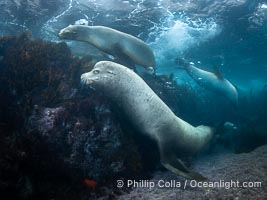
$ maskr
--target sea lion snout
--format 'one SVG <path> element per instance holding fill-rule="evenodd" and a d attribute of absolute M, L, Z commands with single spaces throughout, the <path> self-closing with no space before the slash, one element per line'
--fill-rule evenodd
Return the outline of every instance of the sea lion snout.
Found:
<path fill-rule="evenodd" d="M 86 73 L 85 73 L 81 75 L 81 84 L 84 85 L 90 85 L 94 83 L 94 82 L 98 80 L 98 77 L 94 77 L 92 73 L 90 72 Z"/>
<path fill-rule="evenodd" d="M 64 36 L 62 29 L 57 35 L 58 38 L 63 39 L 64 39 L 64 38 L 63 34 Z"/>
<path fill-rule="evenodd" d="M 64 39 L 64 33 L 66 29 L 63 29 L 59 31 L 57 35 L 58 38 L 63 39 Z"/>
<path fill-rule="evenodd" d="M 61 30 L 60 31 L 57 35 L 60 39 L 71 39 L 77 37 L 77 32 L 75 28 L 76 27 L 74 27 L 71 25 Z"/>

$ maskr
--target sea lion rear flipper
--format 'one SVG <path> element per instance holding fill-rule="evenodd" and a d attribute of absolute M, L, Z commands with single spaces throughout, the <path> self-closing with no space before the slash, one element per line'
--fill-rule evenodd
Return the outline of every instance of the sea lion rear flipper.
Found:
<path fill-rule="evenodd" d="M 191 64 L 187 62 L 182 58 L 176 58 L 175 61 L 175 63 L 179 65 L 179 67 L 177 68 L 181 69 L 185 69 L 189 67 L 190 65 Z"/>
<path fill-rule="evenodd" d="M 200 181 L 207 180 L 207 178 L 196 172 L 189 170 L 183 163 L 183 162 L 178 159 L 175 160 L 170 163 L 162 163 L 163 166 L 167 169 L 176 174 L 180 176 L 182 176 L 189 179 L 196 180 Z"/>
<path fill-rule="evenodd" d="M 207 178 L 196 172 L 192 171 L 186 167 L 182 161 L 175 156 L 175 154 L 174 154 L 169 151 L 162 151 L 162 148 L 161 151 L 161 163 L 165 168 L 178 175 L 189 179 L 196 180 L 200 181 L 207 180 Z"/>

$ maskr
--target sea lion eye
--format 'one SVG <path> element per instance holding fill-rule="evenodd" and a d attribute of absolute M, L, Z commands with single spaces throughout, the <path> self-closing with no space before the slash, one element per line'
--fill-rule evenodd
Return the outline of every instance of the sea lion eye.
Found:
<path fill-rule="evenodd" d="M 110 70 L 106 71 L 110 74 L 114 74 L 114 75 L 116 74 L 112 71 Z"/>
<path fill-rule="evenodd" d="M 96 69 L 94 70 L 93 71 L 94 74 L 99 74 L 100 72 L 100 71 Z"/>

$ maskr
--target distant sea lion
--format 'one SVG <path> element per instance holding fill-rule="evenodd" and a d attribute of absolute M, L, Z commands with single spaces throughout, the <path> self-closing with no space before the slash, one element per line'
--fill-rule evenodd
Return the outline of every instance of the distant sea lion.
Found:
<path fill-rule="evenodd" d="M 114 29 L 103 26 L 95 26 L 75 25 L 71 25 L 59 31 L 58 37 L 62 39 L 66 39 L 75 40 L 86 42 L 107 53 L 119 59 L 122 64 L 127 64 L 132 65 L 137 64 L 146 68 L 155 70 L 155 60 L 153 52 L 146 43 L 139 39 L 133 36 L 119 31 Z"/>
<path fill-rule="evenodd" d="M 231 103 L 236 107 L 238 104 L 238 92 L 234 85 L 229 81 L 223 77 L 219 69 L 215 67 L 215 73 L 212 73 L 198 68 L 188 63 L 181 59 L 177 59 L 176 62 L 185 69 L 188 74 L 201 86 L 211 91 L 216 93 L 221 94 L 231 101 Z"/>
<path fill-rule="evenodd" d="M 204 177 L 197 173 L 190 171 L 176 156 L 180 154 L 189 153 L 191 154 L 199 152 L 211 139 L 213 135 L 213 130 L 209 127 L 203 125 L 196 127 L 194 127 L 176 116 L 169 108 L 138 75 L 126 67 L 116 63 L 108 61 L 99 61 L 94 67 L 92 71 L 82 74 L 81 79 L 81 83 L 92 87 L 97 90 L 101 91 L 119 105 L 123 110 L 134 126 L 141 132 L 149 136 L 157 142 L 160 153 L 161 162 L 164 167 L 173 172 L 184 177 L 194 179 L 203 179 Z"/>

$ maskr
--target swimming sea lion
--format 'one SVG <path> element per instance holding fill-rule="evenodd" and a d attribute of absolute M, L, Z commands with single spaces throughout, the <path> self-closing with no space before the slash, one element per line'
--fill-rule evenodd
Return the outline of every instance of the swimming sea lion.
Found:
<path fill-rule="evenodd" d="M 71 25 L 59 31 L 58 37 L 62 39 L 66 39 L 82 41 L 86 42 L 107 53 L 119 59 L 121 63 L 126 63 L 131 65 L 133 64 L 137 64 L 147 68 L 155 70 L 155 60 L 153 52 L 146 43 L 139 39 L 133 36 L 119 31 L 114 29 L 103 26 L 95 26 L 75 25 Z"/>
<path fill-rule="evenodd" d="M 169 170 L 184 177 L 194 179 L 203 179 L 204 177 L 196 173 L 189 170 L 177 157 L 178 154 L 189 153 L 191 154 L 199 152 L 211 140 L 213 133 L 213 129 L 203 125 L 195 127 L 184 121 L 175 115 L 169 108 L 138 75 L 128 68 L 116 63 L 108 61 L 99 61 L 94 67 L 92 71 L 82 74 L 81 79 L 81 83 L 92 87 L 97 90 L 101 91 L 115 102 L 122 108 L 126 115 L 135 127 L 141 132 L 149 136 L 156 141 L 159 148 L 161 161 L 162 165 Z"/>
<path fill-rule="evenodd" d="M 238 104 L 238 92 L 235 86 L 229 81 L 223 77 L 218 68 L 215 68 L 216 72 L 217 73 L 213 73 L 200 69 L 189 63 L 188 63 L 181 59 L 177 59 L 176 62 L 186 70 L 186 71 L 200 86 L 205 88 L 211 91 L 216 93 L 221 94 L 231 101 L 231 103 L 236 107 Z"/>

